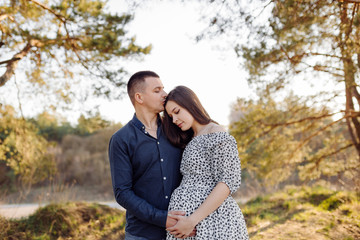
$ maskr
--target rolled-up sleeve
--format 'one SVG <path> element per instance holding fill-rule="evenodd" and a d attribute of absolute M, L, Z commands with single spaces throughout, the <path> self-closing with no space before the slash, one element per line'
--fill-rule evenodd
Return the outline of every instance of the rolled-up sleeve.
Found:
<path fill-rule="evenodd" d="M 130 154 L 128 152 L 127 145 L 123 143 L 119 137 L 115 135 L 113 135 L 109 143 L 109 158 L 111 171 L 111 175 L 113 187 L 114 194 L 117 202 L 123 207 L 131 214 L 145 222 L 156 225 L 161 227 L 165 227 L 167 215 L 167 211 L 156 208 L 145 200 L 136 195 L 133 190 L 133 168 L 131 164 Z"/>
<path fill-rule="evenodd" d="M 215 144 L 213 150 L 213 161 L 214 177 L 217 182 L 223 182 L 229 187 L 231 194 L 235 192 L 240 187 L 241 181 L 241 165 L 238 153 L 236 141 L 230 134 L 229 136 L 219 143 Z"/>

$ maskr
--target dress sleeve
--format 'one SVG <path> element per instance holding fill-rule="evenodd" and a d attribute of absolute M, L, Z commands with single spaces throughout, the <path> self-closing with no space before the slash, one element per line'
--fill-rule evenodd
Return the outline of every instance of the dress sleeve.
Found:
<path fill-rule="evenodd" d="M 241 181 L 241 165 L 237 147 L 236 141 L 231 135 L 227 135 L 225 139 L 215 144 L 213 150 L 213 161 L 212 161 L 214 173 L 215 180 L 218 182 L 224 182 L 229 188 L 232 194 L 240 187 Z"/>

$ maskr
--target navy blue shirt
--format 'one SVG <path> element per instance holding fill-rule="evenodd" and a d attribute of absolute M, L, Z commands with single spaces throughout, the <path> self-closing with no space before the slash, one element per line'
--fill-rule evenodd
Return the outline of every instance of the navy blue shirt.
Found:
<path fill-rule="evenodd" d="M 157 139 L 153 137 L 146 132 L 145 127 L 137 118 L 135 113 L 133 119 L 114 134 L 110 140 L 109 147 L 109 156 L 113 189 L 116 200 L 120 205 L 126 209 L 126 231 L 133 235 L 155 240 L 166 239 L 166 233 L 165 228 L 166 222 L 168 205 L 172 191 L 179 185 L 181 180 L 180 165 L 182 151 L 170 144 L 162 131 L 160 117 L 158 120 Z"/>

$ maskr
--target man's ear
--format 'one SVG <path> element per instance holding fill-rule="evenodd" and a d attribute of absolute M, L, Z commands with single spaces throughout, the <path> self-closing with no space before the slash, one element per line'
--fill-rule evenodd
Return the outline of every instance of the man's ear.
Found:
<path fill-rule="evenodd" d="M 143 99 L 142 94 L 137 92 L 136 94 L 135 92 L 135 96 L 133 97 L 135 97 L 135 101 L 141 104 L 143 103 Z"/>

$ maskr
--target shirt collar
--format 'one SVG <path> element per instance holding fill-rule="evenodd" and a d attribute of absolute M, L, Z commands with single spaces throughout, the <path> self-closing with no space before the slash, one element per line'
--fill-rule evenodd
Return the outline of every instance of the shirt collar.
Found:
<path fill-rule="evenodd" d="M 132 120 L 131 120 L 135 127 L 136 127 L 141 130 L 145 130 L 145 125 L 136 117 L 136 113 L 134 113 Z M 160 115 L 158 113 L 157 121 L 158 127 L 160 127 L 161 121 Z"/>

